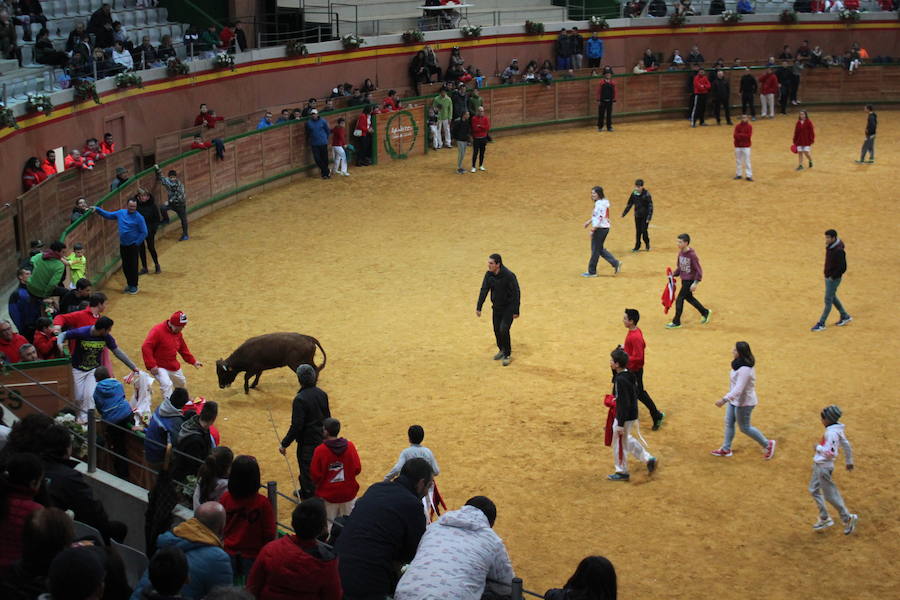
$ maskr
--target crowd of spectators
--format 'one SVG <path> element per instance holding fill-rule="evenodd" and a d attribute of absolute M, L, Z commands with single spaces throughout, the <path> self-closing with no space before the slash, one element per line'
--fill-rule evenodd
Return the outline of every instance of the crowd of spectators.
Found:
<path fill-rule="evenodd" d="M 692 5 L 691 0 L 673 0 L 670 5 L 664 0 L 630 0 L 625 4 L 623 15 L 627 18 L 650 17 L 664 17 L 672 14 L 686 16 L 701 15 L 702 11 Z M 838 13 L 844 10 L 862 10 L 860 0 L 795 0 L 792 5 L 792 9 L 798 13 Z M 721 15 L 728 9 L 724 0 L 711 0 L 704 3 L 708 15 Z M 754 14 L 756 10 L 753 0 L 737 0 L 734 11 L 740 14 Z M 900 4 L 897 0 L 879 0 L 878 8 L 883 11 L 897 11 Z"/>

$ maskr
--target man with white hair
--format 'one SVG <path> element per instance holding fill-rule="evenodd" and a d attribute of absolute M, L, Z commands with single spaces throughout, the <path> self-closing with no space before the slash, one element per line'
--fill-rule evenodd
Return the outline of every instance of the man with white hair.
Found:
<path fill-rule="evenodd" d="M 177 359 L 178 353 L 189 364 L 197 368 L 202 367 L 202 363 L 195 358 L 190 351 L 183 337 L 182 332 L 188 321 L 187 315 L 181 311 L 175 311 L 169 319 L 154 326 L 149 332 L 141 347 L 143 358 L 146 368 L 159 383 L 162 396 L 165 401 L 170 397 L 175 387 L 186 387 L 186 378 Z"/>

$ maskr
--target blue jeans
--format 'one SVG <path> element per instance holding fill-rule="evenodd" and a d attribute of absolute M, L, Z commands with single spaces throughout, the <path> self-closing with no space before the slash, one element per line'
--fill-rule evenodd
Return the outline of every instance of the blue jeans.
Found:
<path fill-rule="evenodd" d="M 818 323 L 824 325 L 827 318 L 831 311 L 833 305 L 839 312 L 841 319 L 849 318 L 849 315 L 836 295 L 836 292 L 841 282 L 841 278 L 825 278 L 825 286 L 824 309 Z"/>
<path fill-rule="evenodd" d="M 739 427 L 743 433 L 753 439 L 764 448 L 766 448 L 769 440 L 757 429 L 750 424 L 751 414 L 755 406 L 749 406 L 737 407 L 728 402 L 725 417 L 725 430 L 724 441 L 722 447 L 724 449 L 731 449 L 732 442 L 735 434 L 735 420 L 737 420 Z"/>

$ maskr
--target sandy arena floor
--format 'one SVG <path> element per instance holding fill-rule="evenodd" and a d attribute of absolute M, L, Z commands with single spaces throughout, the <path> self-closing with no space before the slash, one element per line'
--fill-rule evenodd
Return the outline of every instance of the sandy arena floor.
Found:
<path fill-rule="evenodd" d="M 257 196 L 193 224 L 189 243 L 162 242 L 163 275 L 142 278 L 140 295 L 124 298 L 121 274 L 108 284 L 119 343 L 135 358 L 147 329 L 179 308 L 190 316 L 186 339 L 207 367 L 188 371 L 190 392 L 220 401 L 223 443 L 260 459 L 266 479 L 275 479 L 286 493 L 292 485 L 266 410 L 271 409 L 280 437 L 288 425 L 296 381 L 287 369 L 264 373 L 258 390 L 245 397 L 240 386 L 218 390 L 213 363 L 250 336 L 285 329 L 317 336 L 329 356 L 320 383 L 362 458 L 362 488 L 382 478 L 406 443 L 406 427 L 419 422 L 443 469 L 438 483 L 452 509 L 476 493 L 493 497 L 499 508 L 497 527 L 527 588 L 538 591 L 563 584 L 585 554 L 605 554 L 616 564 L 622 598 L 889 598 L 898 595 L 898 476 L 898 323 L 890 309 L 900 295 L 900 228 L 897 224 L 898 112 L 881 112 L 875 165 L 855 165 L 866 119 L 862 111 L 810 114 L 817 131 L 813 169 L 795 173 L 796 157 L 789 153 L 795 115 L 753 124 L 754 182 L 734 181 L 730 126 L 690 129 L 684 121 L 623 124 L 610 134 L 587 127 L 502 138 L 488 148 L 486 173 L 455 175 L 456 150 L 301 185 Z M 641 408 L 645 436 L 661 467 L 651 480 L 636 466 L 629 484 L 607 482 L 613 459 L 602 441 L 603 395 L 609 391 L 608 352 L 624 340 L 623 308 L 638 307 L 648 345 L 645 385 L 667 417 L 662 430 L 651 433 L 648 414 Z M 849 508 L 861 516 L 856 534 L 846 538 L 838 527 L 814 534 L 815 507 L 806 490 L 815 443 L 821 434 L 820 408 L 839 403 L 856 456 L 856 471 L 834 471 Z M 733 459 L 717 459 L 708 453 L 721 444 L 723 411 L 712 404 L 727 391 L 731 348 L 737 339 L 749 341 L 757 357 L 759 404 L 752 421 L 779 444 L 775 460 L 766 463 L 754 443 L 738 432 Z M 512 331 L 514 363 L 506 369 L 495 362 L 489 312 L 476 319 L 475 302 L 488 254 L 497 250 L 518 276 L 523 291 L 522 312 Z M 706 274 L 697 296 L 715 312 L 711 324 L 700 326 L 697 313 L 686 306 L 683 330 L 667 331 L 659 300 L 666 266 L 674 265 L 676 234 L 690 232 Z M 810 333 L 822 303 L 823 230 L 834 226 L 847 244 L 849 269 L 839 293 L 854 318 L 852 325 L 820 332 Z M 625 265 L 617 277 L 602 260 L 599 279 L 583 279 L 590 243 L 581 223 L 591 214 L 590 186 L 604 185 L 615 219 L 607 246 Z M 632 254 L 633 219 L 619 216 L 636 177 L 643 177 L 655 200 L 651 253 Z"/>

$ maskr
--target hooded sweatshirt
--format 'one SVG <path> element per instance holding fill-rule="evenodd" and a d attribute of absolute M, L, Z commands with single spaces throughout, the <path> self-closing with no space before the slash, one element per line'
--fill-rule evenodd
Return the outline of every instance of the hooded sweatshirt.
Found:
<path fill-rule="evenodd" d="M 246 587 L 258 600 L 340 600 L 343 596 L 335 555 L 329 547 L 314 540 L 299 540 L 294 534 L 281 538 L 266 545 L 258 555 L 250 572 Z"/>
<path fill-rule="evenodd" d="M 131 418 L 132 412 L 130 405 L 126 399 L 123 385 L 117 380 L 113 378 L 107 378 L 97 383 L 93 396 L 94 402 L 97 408 L 100 412 L 103 420 L 113 423 L 118 424 Z"/>
<path fill-rule="evenodd" d="M 835 279 L 841 278 L 846 271 L 847 266 L 846 261 L 846 255 L 843 242 L 838 238 L 834 242 L 826 247 L 826 253 L 824 269 L 824 274 L 826 278 Z"/>
<path fill-rule="evenodd" d="M 143 358 L 145 365 L 148 370 L 158 367 L 171 371 L 178 371 L 182 367 L 176 358 L 178 353 L 189 364 L 194 365 L 197 361 L 190 351 L 181 332 L 174 333 L 167 320 L 154 326 L 149 332 L 141 348 Z"/>
<path fill-rule="evenodd" d="M 833 468 L 835 459 L 839 453 L 839 449 L 843 448 L 845 452 L 845 460 L 847 465 L 853 465 L 852 449 L 849 441 L 845 433 L 845 426 L 840 423 L 835 423 L 827 426 L 819 443 L 815 448 L 814 463 L 825 468 Z"/>
<path fill-rule="evenodd" d="M 492 580 L 488 588 L 499 595 L 508 595 L 514 574 L 508 554 L 502 540 L 492 529 L 486 516 L 478 507 L 464 506 L 458 510 L 448 512 L 427 529 L 420 542 L 414 559 L 401 579 L 394 596 L 396 600 L 479 600 L 484 593 L 487 579 Z"/>
<path fill-rule="evenodd" d="M 165 452 L 165 446 L 169 443 L 174 444 L 185 418 L 180 409 L 174 407 L 169 399 L 165 399 L 156 410 L 152 416 L 147 427 L 144 432 L 145 436 L 144 452 L 146 460 L 152 463 L 159 463 L 163 461 Z"/>
<path fill-rule="evenodd" d="M 157 550 L 174 546 L 180 548 L 185 554 L 188 564 L 189 580 L 182 589 L 180 595 L 191 600 L 202 600 L 215 586 L 232 586 L 233 574 L 230 558 L 223 548 L 219 537 L 195 518 L 191 518 L 159 536 L 157 540 Z M 131 600 L 141 600 L 142 589 L 150 586 L 148 572 L 145 571 L 131 596 Z"/>
<path fill-rule="evenodd" d="M 28 291 L 33 295 L 40 298 L 48 297 L 60 283 L 65 274 L 66 266 L 62 261 L 60 253 L 50 250 L 45 250 L 39 258 L 32 259 L 33 270 L 32 274 L 27 283 Z"/>
<path fill-rule="evenodd" d="M 355 445 L 344 438 L 326 440 L 315 449 L 310 467 L 310 472 L 312 479 L 316 486 L 316 495 L 330 503 L 341 503 L 348 502 L 354 499 L 359 489 L 359 485 L 355 478 L 361 473 L 360 461 Z"/>
<path fill-rule="evenodd" d="M 697 255 L 693 248 L 689 248 L 679 253 L 677 260 L 678 266 L 672 275 L 676 277 L 681 276 L 682 281 L 702 281 L 702 269 Z"/>

